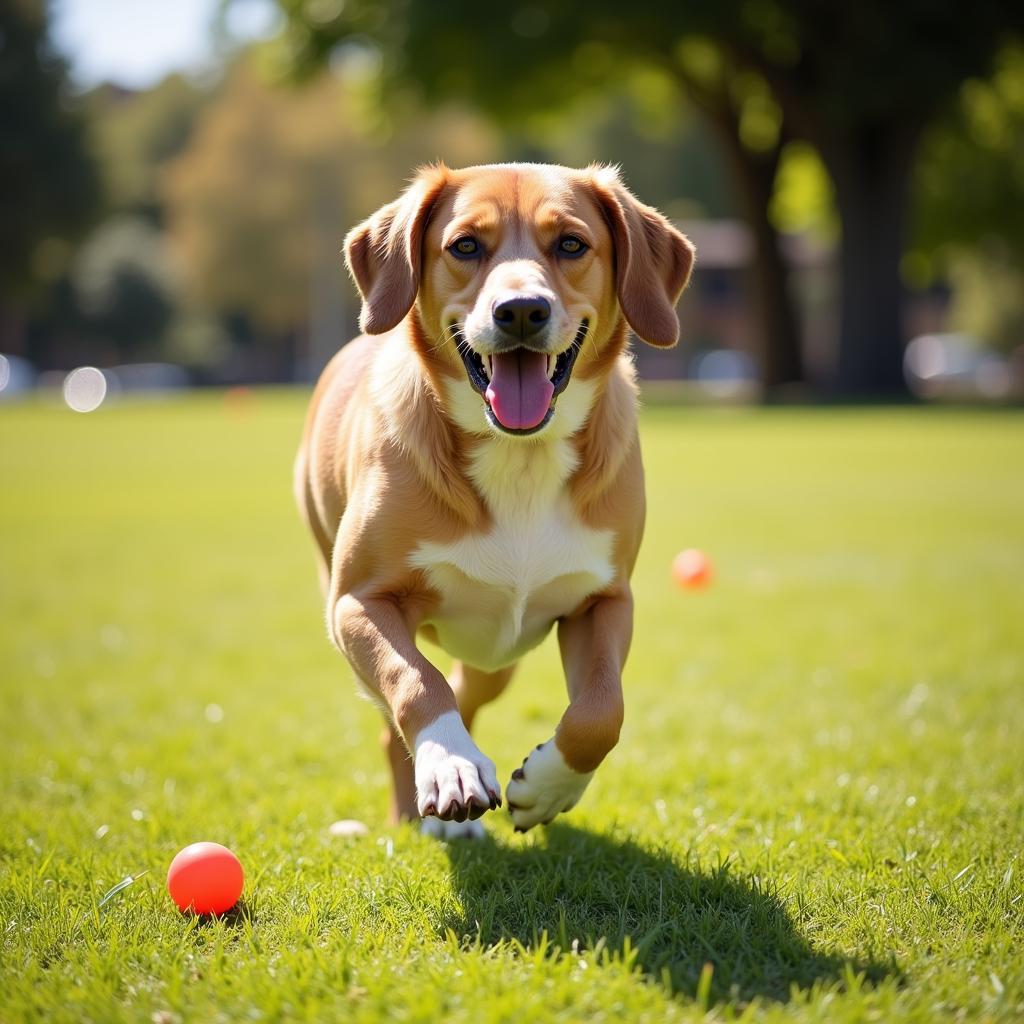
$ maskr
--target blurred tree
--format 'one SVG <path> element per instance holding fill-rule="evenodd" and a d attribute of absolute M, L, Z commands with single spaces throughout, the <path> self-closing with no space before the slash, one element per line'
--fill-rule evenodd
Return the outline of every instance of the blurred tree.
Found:
<path fill-rule="evenodd" d="M 948 275 L 953 287 L 953 299 L 950 319 L 953 328 L 963 332 L 986 347 L 1009 353 L 1019 350 L 1024 355 L 1024 269 L 1008 256 L 1006 249 L 989 245 L 973 249 L 955 249 L 948 254 Z"/>
<path fill-rule="evenodd" d="M 779 388 L 804 381 L 804 370 L 800 329 L 787 263 L 782 253 L 776 219 L 772 215 L 772 201 L 787 139 L 782 114 L 762 77 L 753 70 L 737 68 L 735 60 L 724 49 L 702 36 L 685 36 L 677 42 L 674 62 L 661 53 L 655 56 L 674 71 L 693 102 L 705 115 L 722 149 L 754 242 L 752 269 L 757 313 L 762 332 L 760 359 L 762 381 L 769 397 Z"/>
<path fill-rule="evenodd" d="M 499 14 L 493 6 L 457 2 L 437 6 L 414 0 L 394 0 L 390 3 L 277 0 L 288 18 L 284 58 L 300 76 L 329 62 L 340 47 L 382 46 L 391 89 L 422 88 L 430 102 L 453 97 L 469 98 L 528 136 L 542 118 L 575 117 L 566 107 L 581 96 L 594 96 L 608 104 L 617 93 L 645 94 L 641 102 L 673 126 L 676 136 L 688 135 L 688 106 L 680 101 L 678 87 L 693 97 L 723 147 L 724 167 L 714 171 L 732 177 L 741 212 L 751 227 L 756 257 L 751 268 L 761 336 L 758 353 L 763 379 L 770 390 L 803 379 L 799 326 L 786 265 L 768 209 L 782 145 L 781 119 L 765 85 L 750 71 L 741 81 L 731 78 L 732 63 L 708 39 L 679 39 L 672 10 L 657 8 L 641 25 L 622 30 L 622 23 L 634 17 L 638 5 L 611 10 L 607 2 L 580 8 L 568 3 L 521 4 Z M 626 162 L 635 168 L 628 181 L 649 202 L 655 193 L 646 187 L 647 175 L 634 159 Z M 653 162 L 663 161 L 665 148 L 648 154 Z M 591 160 L 594 153 L 581 155 L 579 163 Z M 495 46 L 495 33 L 506 36 Z M 603 160 L 614 155 L 602 149 Z"/>
<path fill-rule="evenodd" d="M 84 142 L 96 160 L 96 217 L 107 215 L 77 247 L 48 236 L 36 247 L 37 291 L 22 350 L 40 366 L 49 367 L 84 360 L 96 363 L 181 356 L 180 346 L 172 346 L 169 328 L 180 315 L 181 291 L 169 257 L 166 239 L 158 229 L 162 219 L 159 184 L 163 163 L 184 145 L 199 107 L 209 94 L 178 76 L 171 76 L 149 90 L 136 92 L 103 84 L 76 100 L 81 113 Z"/>
<path fill-rule="evenodd" d="M 174 273 L 162 234 L 143 218 L 122 216 L 107 220 L 94 231 L 77 252 L 71 275 L 82 331 L 110 352 L 110 356 L 121 360 L 158 357 L 164 333 L 171 323 L 177 303 Z"/>
<path fill-rule="evenodd" d="M 593 0 L 584 6 L 564 0 L 518 3 L 506 8 L 460 0 L 440 4 L 411 0 L 278 0 L 287 20 L 289 57 L 300 70 L 327 62 L 341 41 L 373 40 L 383 48 L 394 76 L 420 83 L 433 94 L 469 96 L 503 114 L 558 104 L 584 89 L 605 89 L 615 65 L 639 59 L 676 71 L 719 130 L 742 187 L 760 258 L 771 262 L 776 244 L 762 242 L 770 206 L 781 145 L 789 138 L 803 138 L 817 149 L 832 180 L 840 223 L 841 302 L 837 386 L 845 394 L 903 394 L 900 266 L 906 225 L 911 168 L 922 130 L 966 78 L 986 71 L 1004 33 L 1024 28 L 1024 6 L 999 0 L 975 0 L 968 9 L 950 0 L 872 0 L 836 5 L 814 0 L 694 0 L 684 5 L 651 0 Z M 588 61 L 586 53 L 596 45 L 615 55 L 613 65 Z M 784 266 L 761 289 L 785 296 Z"/>
<path fill-rule="evenodd" d="M 81 118 L 70 107 L 65 65 L 53 52 L 47 39 L 46 5 L 40 0 L 4 0 L 0 5 L 0 255 L 0 295 L 24 297 L 33 285 L 56 278 L 66 263 L 70 249 L 67 239 L 85 228 L 98 203 L 97 175 L 87 154 Z"/>
<path fill-rule="evenodd" d="M 298 340 L 307 344 L 308 374 L 316 371 L 341 344 L 353 318 L 339 304 L 345 286 L 340 251 L 346 227 L 394 196 L 394 185 L 415 165 L 450 151 L 471 162 L 495 155 L 495 138 L 475 117 L 450 111 L 425 115 L 413 100 L 384 116 L 374 101 L 373 70 L 354 59 L 334 72 L 322 74 L 297 91 L 274 88 L 255 54 L 234 67 L 217 98 L 203 113 L 186 150 L 168 168 L 166 181 L 169 227 L 195 306 L 224 316 L 241 315 L 271 349 L 280 350 Z"/>
<path fill-rule="evenodd" d="M 588 92 L 567 108 L 532 117 L 517 135 L 506 134 L 504 146 L 509 158 L 527 156 L 577 167 L 593 161 L 595 154 L 620 167 L 624 177 L 642 198 L 675 219 L 738 217 L 736 196 L 728 181 L 728 172 L 702 118 L 680 94 L 677 82 L 655 69 L 638 67 L 622 76 L 622 81 L 601 95 Z"/>
<path fill-rule="evenodd" d="M 155 220 L 160 220 L 162 200 L 160 180 L 163 166 L 185 148 L 200 108 L 210 100 L 209 91 L 174 73 L 150 89 L 134 93 L 105 83 L 83 97 L 92 151 L 96 154 L 108 207 L 120 213 L 141 213 Z"/>
<path fill-rule="evenodd" d="M 989 344 L 1008 350 L 1024 344 L 1024 46 L 1007 46 L 997 57 L 994 73 L 988 78 L 966 80 L 948 111 L 931 126 L 924 137 L 915 176 L 913 245 L 904 263 L 905 276 L 914 284 L 927 287 L 938 275 L 949 276 L 954 287 L 953 322 Z"/>
<path fill-rule="evenodd" d="M 921 254 L 935 253 L 947 244 L 980 245 L 998 237 L 1007 246 L 1016 262 L 1024 268 L 1024 45 L 1004 47 L 996 59 L 994 72 L 988 79 L 972 78 L 963 83 L 954 101 L 925 134 L 915 174 L 914 243 Z"/>
<path fill-rule="evenodd" d="M 809 232 L 822 242 L 835 244 L 839 236 L 839 228 L 835 205 L 835 197 L 830 178 L 815 149 L 803 141 L 795 140 L 784 147 L 776 180 L 771 210 L 772 221 L 782 230 L 788 233 Z"/>

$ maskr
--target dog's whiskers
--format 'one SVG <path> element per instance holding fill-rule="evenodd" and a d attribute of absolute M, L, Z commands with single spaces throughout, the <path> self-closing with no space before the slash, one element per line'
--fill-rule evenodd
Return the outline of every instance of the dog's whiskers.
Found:
<path fill-rule="evenodd" d="M 455 344 L 457 351 L 461 353 L 469 348 L 468 343 L 462 336 L 457 324 L 453 323 L 443 328 L 441 336 L 430 346 L 429 351 L 432 354 L 440 351 L 445 344 L 450 341 Z"/>

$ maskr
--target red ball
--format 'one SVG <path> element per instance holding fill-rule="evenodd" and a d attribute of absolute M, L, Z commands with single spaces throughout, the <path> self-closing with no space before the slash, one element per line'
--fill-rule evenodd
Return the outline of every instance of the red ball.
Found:
<path fill-rule="evenodd" d="M 189 845 L 178 853 L 171 862 L 167 877 L 167 888 L 173 900 L 182 911 L 191 911 L 197 914 L 222 914 L 237 903 L 242 893 L 244 878 L 242 865 L 234 853 L 222 845 L 211 842 L 200 842 Z"/>
<path fill-rule="evenodd" d="M 713 573 L 711 562 L 705 554 L 697 549 L 687 549 L 680 552 L 674 559 L 672 565 L 672 577 L 681 588 L 696 589 L 707 586 L 711 581 Z"/>

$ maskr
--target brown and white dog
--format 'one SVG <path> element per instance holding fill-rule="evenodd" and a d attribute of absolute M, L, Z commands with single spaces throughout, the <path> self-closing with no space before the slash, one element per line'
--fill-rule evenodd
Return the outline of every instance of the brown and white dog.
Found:
<path fill-rule="evenodd" d="M 352 231 L 345 242 L 348 265 L 362 296 L 361 336 L 340 350 L 315 388 L 296 465 L 297 501 L 318 545 L 329 633 L 387 719 L 384 741 L 394 780 L 392 819 L 423 818 L 425 831 L 444 836 L 481 834 L 480 815 L 502 803 L 495 767 L 469 736 L 475 713 L 507 686 L 516 662 L 556 626 L 570 701 L 552 737 L 532 751 L 508 783 L 506 797 L 517 830 L 545 823 L 577 803 L 597 767 L 618 740 L 623 714 L 621 674 L 633 631 L 630 577 L 640 544 L 645 510 L 633 367 L 627 351 L 627 325 L 649 345 L 671 347 L 679 336 L 675 305 L 692 269 L 693 247 L 661 214 L 633 198 L 612 168 L 506 164 L 451 170 L 439 165 L 421 170 L 405 193 Z M 418 636 L 438 645 L 456 659 L 449 680 L 420 652 Z"/>

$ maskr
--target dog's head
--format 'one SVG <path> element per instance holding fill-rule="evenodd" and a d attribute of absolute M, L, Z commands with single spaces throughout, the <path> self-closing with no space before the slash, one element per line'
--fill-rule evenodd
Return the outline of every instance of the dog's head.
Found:
<path fill-rule="evenodd" d="M 599 381 L 609 372 L 623 341 L 622 317 L 641 339 L 658 347 L 671 347 L 679 337 L 675 304 L 688 279 L 693 261 L 693 247 L 660 213 L 634 199 L 612 168 L 594 166 L 580 171 L 547 165 L 512 164 L 450 170 L 442 166 L 424 168 L 403 195 L 352 231 L 345 242 L 348 265 L 363 297 L 361 324 L 364 331 L 376 335 L 393 329 L 416 307 L 423 357 L 436 365 L 450 387 L 456 421 L 471 430 L 482 427 L 481 408 L 492 429 L 506 435 L 537 435 L 555 419 L 558 396 L 578 382 Z"/>

